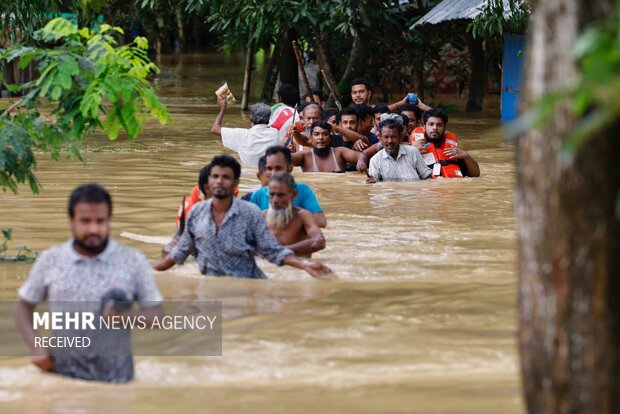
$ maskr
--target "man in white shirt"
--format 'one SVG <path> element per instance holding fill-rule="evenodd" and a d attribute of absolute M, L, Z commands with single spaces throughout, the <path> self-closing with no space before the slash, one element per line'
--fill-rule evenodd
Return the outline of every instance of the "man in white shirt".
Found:
<path fill-rule="evenodd" d="M 252 127 L 250 129 L 244 128 L 230 128 L 222 127 L 223 116 L 227 108 L 227 103 L 225 99 L 218 99 L 218 103 L 220 110 L 214 122 L 212 129 L 212 133 L 222 137 L 222 142 L 224 146 L 238 153 L 242 163 L 254 167 L 258 164 L 259 159 L 265 154 L 266 149 L 279 143 L 279 138 L 278 131 L 268 125 L 270 117 L 271 111 L 269 106 L 263 103 L 257 103 L 250 108 L 250 119 Z"/>

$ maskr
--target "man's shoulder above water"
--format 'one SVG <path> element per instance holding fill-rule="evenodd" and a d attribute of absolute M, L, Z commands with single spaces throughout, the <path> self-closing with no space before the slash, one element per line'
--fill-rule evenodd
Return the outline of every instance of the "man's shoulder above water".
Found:
<path fill-rule="evenodd" d="M 199 217 L 203 217 L 207 214 L 207 217 L 211 217 L 210 211 L 211 211 L 212 200 L 210 199 L 201 202 L 195 205 L 190 212 L 188 217 L 188 221 L 195 220 Z M 260 214 L 260 209 L 255 203 L 240 199 L 241 198 L 234 198 L 230 209 L 235 209 L 245 213 L 246 212 L 250 213 L 252 212 Z M 264 189 L 268 189 L 268 187 L 263 187 L 252 194 L 252 198 L 257 193 Z M 267 196 L 268 198 L 268 192 L 266 192 Z"/>
<path fill-rule="evenodd" d="M 258 204 L 260 208 L 259 202 L 261 198 L 266 197 L 268 201 L 269 195 L 269 186 L 264 186 L 254 192 L 251 199 L 253 204 Z M 298 196 L 310 193 L 314 193 L 311 187 L 304 183 L 295 182 L 295 189 L 297 192 Z"/>

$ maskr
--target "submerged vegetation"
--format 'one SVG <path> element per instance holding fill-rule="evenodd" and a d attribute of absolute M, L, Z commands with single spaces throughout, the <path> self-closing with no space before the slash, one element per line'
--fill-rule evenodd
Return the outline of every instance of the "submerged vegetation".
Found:
<path fill-rule="evenodd" d="M 12 240 L 12 229 L 1 229 L 2 237 L 3 239 L 0 245 L 0 262 L 31 262 L 35 260 L 37 256 L 37 252 L 34 250 L 29 248 L 24 244 L 20 244 L 15 246 L 16 251 L 15 255 L 9 255 L 5 254 L 9 251 L 9 244 Z"/>

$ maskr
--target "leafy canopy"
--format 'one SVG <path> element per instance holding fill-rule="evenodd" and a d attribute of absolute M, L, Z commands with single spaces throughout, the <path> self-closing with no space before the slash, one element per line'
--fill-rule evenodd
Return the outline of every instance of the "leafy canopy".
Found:
<path fill-rule="evenodd" d="M 38 68 L 39 77 L 22 85 L 5 85 L 10 91 L 26 93 L 14 106 L 19 110 L 13 117 L 8 110 L 0 115 L 0 187 L 16 192 L 18 183 L 28 182 L 32 191 L 38 193 L 39 186 L 33 171 L 36 166 L 35 150 L 50 152 L 53 159 L 58 159 L 62 150 L 67 149 L 69 153 L 79 157 L 79 149 L 84 137 L 98 129 L 105 131 L 111 140 L 115 140 L 123 129 L 131 140 L 136 138 L 142 130 L 149 114 L 163 124 L 170 122 L 170 117 L 165 106 L 161 103 L 148 79 L 149 75 L 159 70 L 147 56 L 148 43 L 145 38 L 137 37 L 132 44 L 118 46 L 114 34 L 122 33 L 122 29 L 104 24 L 94 30 L 82 28 L 63 18 L 52 19 L 43 29 L 36 31 L 34 37 L 40 42 L 50 44 L 48 48 L 17 46 L 0 51 L 0 62 L 17 59 L 20 70 L 32 65 Z M 41 114 L 42 107 L 46 115 Z"/>
<path fill-rule="evenodd" d="M 480 12 L 468 26 L 467 30 L 471 32 L 473 37 L 502 37 L 504 32 L 524 34 L 526 30 L 531 12 L 530 6 L 525 2 L 521 0 L 488 0 L 480 7 Z"/>

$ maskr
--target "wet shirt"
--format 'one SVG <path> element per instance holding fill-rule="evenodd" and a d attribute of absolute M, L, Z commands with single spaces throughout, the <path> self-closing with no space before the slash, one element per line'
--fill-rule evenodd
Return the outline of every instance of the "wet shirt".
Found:
<path fill-rule="evenodd" d="M 319 204 L 316 196 L 310 187 L 307 184 L 295 182 L 295 190 L 297 191 L 297 195 L 293 202 L 293 206 L 305 209 L 309 211 L 313 214 L 319 213 L 323 211 Z M 269 207 L 269 188 L 267 185 L 252 193 L 251 202 L 257 205 L 261 211 L 267 210 Z"/>
<path fill-rule="evenodd" d="M 396 160 L 383 149 L 370 159 L 369 175 L 378 181 L 416 181 L 430 177 L 432 172 L 430 168 L 426 165 L 420 153 L 417 149 L 407 145 L 399 145 L 399 150 Z"/>
<path fill-rule="evenodd" d="M 186 223 L 186 228 L 178 244 L 173 250 L 171 255 L 176 264 L 182 264 L 190 254 L 196 253 L 199 268 L 202 274 L 217 276 L 230 276 L 242 278 L 267 278 L 255 262 L 254 253 L 257 252 L 266 259 L 275 264 L 280 265 L 286 256 L 293 254 L 291 250 L 282 247 L 268 229 L 262 214 L 254 204 L 233 198 L 231 206 L 217 230 L 211 211 L 212 200 L 206 200 L 192 209 Z"/>
<path fill-rule="evenodd" d="M 138 301 L 141 307 L 145 308 L 159 305 L 163 299 L 152 276 L 152 270 L 145 257 L 138 251 L 110 240 L 105 250 L 100 254 L 92 258 L 82 256 L 74 250 L 72 240 L 44 251 L 37 259 L 31 269 L 27 280 L 18 292 L 20 298 L 32 304 L 38 304 L 48 299 L 50 311 L 64 311 L 75 310 L 76 302 L 83 303 L 79 310 L 100 313 L 102 297 L 112 289 L 118 289 L 132 300 Z M 120 349 L 103 357 L 94 351 L 90 355 L 88 350 L 82 350 L 76 355 L 77 350 L 54 351 L 56 373 L 80 379 L 114 382 L 127 382 L 133 378 L 133 364 L 131 352 L 129 331 L 116 331 L 115 343 Z"/>
<path fill-rule="evenodd" d="M 264 124 L 258 124 L 249 129 L 243 128 L 227 128 L 225 127 L 221 129 L 222 142 L 224 146 L 238 153 L 242 163 L 255 167 L 258 163 L 259 159 L 264 155 L 266 150 L 271 146 L 279 144 L 280 139 L 276 129 Z"/>

